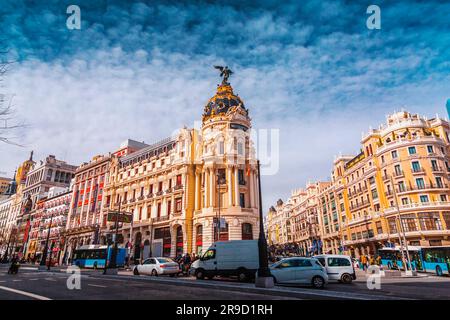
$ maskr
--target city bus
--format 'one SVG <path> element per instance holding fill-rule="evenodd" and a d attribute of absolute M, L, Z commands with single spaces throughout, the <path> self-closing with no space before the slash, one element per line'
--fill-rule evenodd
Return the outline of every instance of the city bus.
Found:
<path fill-rule="evenodd" d="M 421 254 L 423 262 L 423 268 L 425 272 L 436 273 L 436 275 L 441 276 L 445 274 L 448 275 L 450 268 L 450 246 L 438 246 L 434 247 L 421 247 Z"/>
<path fill-rule="evenodd" d="M 400 246 L 396 246 L 395 248 L 390 247 L 386 247 L 378 250 L 378 253 L 381 259 L 381 265 L 388 269 L 400 269 L 398 270 L 404 269 L 401 250 Z M 408 246 L 408 250 L 411 261 L 412 266 L 413 270 L 422 271 L 423 267 L 423 261 L 421 255 L 421 247 L 415 246 Z M 406 251 L 407 250 L 403 250 L 403 253 L 406 261 L 407 258 Z"/>
<path fill-rule="evenodd" d="M 87 268 L 100 269 L 105 267 L 106 257 L 108 258 L 108 264 L 110 264 L 110 259 L 112 255 L 113 248 L 111 245 L 109 248 L 105 245 L 84 245 L 74 251 L 74 254 L 72 264 L 77 266 L 81 268 Z M 116 263 L 117 267 L 124 267 L 125 263 L 126 249 L 124 248 L 117 248 Z"/>
<path fill-rule="evenodd" d="M 412 266 L 414 270 L 430 273 L 434 273 L 439 276 L 448 275 L 450 268 L 450 246 L 423 247 L 409 246 L 408 247 Z M 378 253 L 381 258 L 381 265 L 390 269 L 404 269 L 400 247 L 398 246 L 394 248 L 385 248 L 379 249 Z M 406 260 L 406 251 L 404 251 L 405 255 Z"/>

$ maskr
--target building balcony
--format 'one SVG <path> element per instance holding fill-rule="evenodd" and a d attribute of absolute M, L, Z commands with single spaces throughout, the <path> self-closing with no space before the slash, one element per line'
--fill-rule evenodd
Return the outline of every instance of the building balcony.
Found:
<path fill-rule="evenodd" d="M 400 212 L 405 211 L 415 210 L 434 209 L 441 209 L 446 208 L 450 209 L 450 202 L 448 201 L 436 201 L 436 202 L 414 203 L 409 204 L 401 205 L 399 207 Z M 384 210 L 384 215 L 388 215 L 394 213 L 397 211 L 395 207 L 391 207 Z"/>
<path fill-rule="evenodd" d="M 153 193 L 149 193 L 147 196 L 147 199 L 150 199 L 154 197 L 154 194 Z"/>
<path fill-rule="evenodd" d="M 156 193 L 156 196 L 161 196 L 165 193 L 162 191 L 163 190 L 159 191 Z"/>
<path fill-rule="evenodd" d="M 142 195 L 138 197 L 137 200 L 140 201 L 144 200 L 144 196 Z"/>
<path fill-rule="evenodd" d="M 173 189 L 174 191 L 181 190 L 183 189 L 183 185 L 182 184 L 178 184 L 174 186 Z"/>
<path fill-rule="evenodd" d="M 425 174 L 425 170 L 422 168 L 412 168 L 412 172 L 413 176 L 415 174 Z"/>
<path fill-rule="evenodd" d="M 173 190 L 173 188 L 169 188 L 165 190 L 166 195 L 167 194 L 170 194 Z"/>
<path fill-rule="evenodd" d="M 166 216 L 162 216 L 151 218 L 152 223 L 158 223 L 167 221 L 171 218 L 170 217 L 169 215 L 164 215 Z"/>

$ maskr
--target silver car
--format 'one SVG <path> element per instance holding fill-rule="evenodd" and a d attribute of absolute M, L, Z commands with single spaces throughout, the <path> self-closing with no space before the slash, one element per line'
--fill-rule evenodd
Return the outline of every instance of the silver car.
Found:
<path fill-rule="evenodd" d="M 169 275 L 173 276 L 177 275 L 180 271 L 178 263 L 169 258 L 163 257 L 152 257 L 143 261 L 142 264 L 136 265 L 133 270 L 134 275 L 146 274 L 154 276 L 163 275 Z"/>
<path fill-rule="evenodd" d="M 270 266 L 270 271 L 274 279 L 275 283 L 286 284 L 297 284 L 310 285 L 316 288 L 324 288 L 328 281 L 328 276 L 324 268 L 317 259 L 302 257 L 292 257 L 283 259 L 275 263 Z"/>

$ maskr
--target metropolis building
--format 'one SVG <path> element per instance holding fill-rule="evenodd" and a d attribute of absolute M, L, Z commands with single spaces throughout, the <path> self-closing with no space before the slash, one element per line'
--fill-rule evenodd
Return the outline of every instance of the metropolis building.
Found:
<path fill-rule="evenodd" d="M 113 233 L 114 227 L 112 222 L 107 222 L 106 215 L 108 211 L 119 210 L 133 215 L 133 223 L 120 224 L 118 241 L 130 248 L 132 257 L 136 259 L 145 259 L 150 255 L 174 256 L 185 253 L 201 253 L 215 241 L 224 240 L 256 239 L 259 231 L 258 216 L 258 201 L 255 151 L 250 136 L 251 120 L 241 98 L 234 93 L 226 74 L 216 93 L 204 107 L 201 129 L 182 128 L 176 134 L 161 141 L 124 156 L 112 158 L 104 194 L 102 233 Z"/>

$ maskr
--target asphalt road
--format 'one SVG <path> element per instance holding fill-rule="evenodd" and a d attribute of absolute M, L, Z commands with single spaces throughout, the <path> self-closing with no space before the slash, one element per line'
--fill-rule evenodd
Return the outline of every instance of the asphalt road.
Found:
<path fill-rule="evenodd" d="M 67 283 L 68 275 L 64 273 L 59 273 L 31 270 L 26 268 L 22 268 L 17 275 L 7 275 L 7 266 L 0 266 L 0 300 L 15 300 L 76 299 L 97 300 L 101 299 L 146 300 L 169 300 L 173 299 L 182 300 L 212 300 L 221 299 L 230 300 L 252 300 L 289 299 L 288 297 L 257 294 L 223 290 L 223 289 L 202 288 L 185 286 L 179 286 L 175 284 L 163 284 L 139 280 L 131 280 L 118 277 L 115 279 L 111 279 L 112 277 L 105 278 L 100 274 L 88 276 L 81 276 L 81 290 L 74 289 L 70 291 L 67 287 Z"/>
<path fill-rule="evenodd" d="M 7 265 L 0 265 L 0 300 L 13 299 L 78 299 L 97 300 L 101 299 L 164 300 L 174 299 L 179 300 L 252 300 L 291 299 L 450 299 L 450 277 L 439 277 L 431 276 L 415 278 L 388 279 L 382 277 L 379 291 L 367 289 L 366 275 L 362 272 L 358 272 L 358 279 L 349 285 L 331 282 L 325 290 L 318 290 L 307 288 L 287 286 L 281 286 L 269 293 L 243 292 L 249 288 L 254 288 L 254 284 L 240 284 L 233 280 L 224 279 L 199 281 L 192 278 L 184 278 L 176 279 L 164 277 L 134 276 L 129 272 L 123 272 L 118 276 L 103 276 L 101 272 L 83 271 L 81 279 L 81 289 L 68 290 L 67 281 L 69 275 L 63 272 L 48 272 L 36 271 L 37 267 L 22 267 L 18 275 L 6 275 Z"/>

